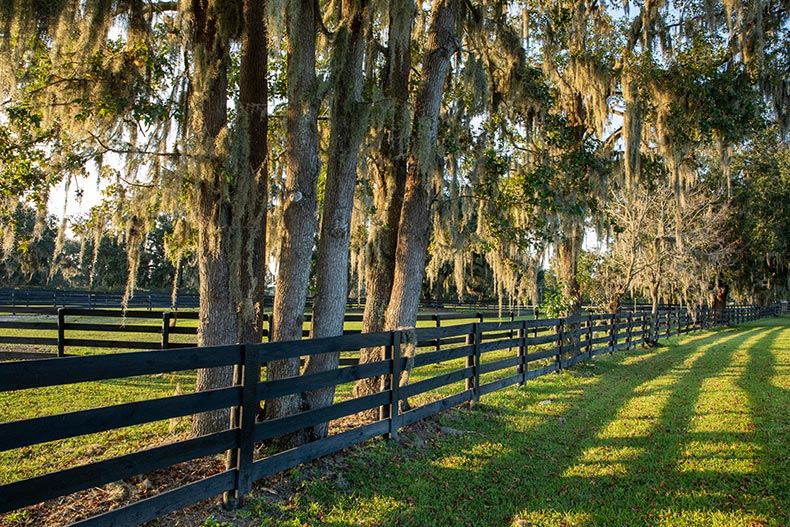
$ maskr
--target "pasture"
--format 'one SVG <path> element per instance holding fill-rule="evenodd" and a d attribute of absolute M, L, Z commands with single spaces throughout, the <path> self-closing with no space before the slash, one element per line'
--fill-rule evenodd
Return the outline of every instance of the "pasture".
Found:
<path fill-rule="evenodd" d="M 788 412 L 790 319 L 775 318 L 715 331 L 704 331 L 667 339 L 657 348 L 619 349 L 614 355 L 591 353 L 596 357 L 555 374 L 531 376 L 525 387 L 487 390 L 481 404 L 449 410 L 433 420 L 402 429 L 399 442 L 373 441 L 318 462 L 296 467 L 260 482 L 234 515 L 201 507 L 172 514 L 152 524 L 165 525 L 383 525 L 787 525 Z M 173 419 L 15 449 L 2 453 L 0 480 L 13 481 L 77 464 L 115 457 L 186 434 L 188 421 Z M 142 391 L 124 378 L 18 392 L 1 400 L 4 421 L 192 391 L 191 373 L 149 375 Z M 440 375 L 452 381 L 458 359 L 414 369 L 417 384 Z M 37 525 L 42 516 L 23 510 L 4 516 L 2 525 Z M 516 364 L 504 349 L 481 362 L 481 373 L 498 364 Z M 616 324 L 623 329 L 631 340 L 630 324 Z M 422 403 L 447 394 L 441 389 Z M 338 386 L 340 400 L 351 394 Z M 532 347 L 532 359 L 545 355 Z"/>
<path fill-rule="evenodd" d="M 664 341 L 661 346 L 602 356 L 560 373 L 535 379 L 523 387 L 490 393 L 478 406 L 449 410 L 432 428 L 403 431 L 400 442 L 375 442 L 329 462 L 322 471 L 310 466 L 291 471 L 282 487 L 257 488 L 238 513 L 208 518 L 203 525 L 309 526 L 547 526 L 777 526 L 790 525 L 790 319 L 785 317 L 744 324 L 735 328 L 701 332 Z"/>

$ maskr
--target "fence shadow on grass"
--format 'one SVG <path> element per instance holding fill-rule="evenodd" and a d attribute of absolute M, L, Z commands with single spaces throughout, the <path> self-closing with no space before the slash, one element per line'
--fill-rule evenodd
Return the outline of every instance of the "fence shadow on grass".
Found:
<path fill-rule="evenodd" d="M 745 374 L 738 381 L 739 387 L 747 394 L 748 402 L 754 421 L 754 434 L 761 447 L 756 451 L 757 463 L 755 469 L 755 477 L 761 490 L 760 497 L 768 502 L 777 512 L 780 524 L 790 525 L 790 482 L 787 475 L 790 468 L 790 453 L 787 445 L 790 445 L 790 390 L 786 386 L 790 387 L 790 356 L 785 356 L 782 363 L 777 363 L 776 351 L 790 348 L 790 334 L 783 335 L 779 332 L 771 332 L 771 339 L 766 339 L 750 349 Z M 784 387 L 778 384 L 784 382 Z"/>
<path fill-rule="evenodd" d="M 753 437 L 749 432 L 748 416 L 737 407 L 738 394 L 731 393 L 733 406 L 728 409 L 722 407 L 726 402 L 722 390 L 732 388 L 727 372 L 743 370 L 734 363 L 738 348 L 752 346 L 750 340 L 756 330 L 748 330 L 685 354 L 686 360 L 642 385 L 653 389 L 651 394 L 636 395 L 626 404 L 629 415 L 638 415 L 642 423 L 629 423 L 627 418 L 613 421 L 567 472 L 596 482 L 599 487 L 609 489 L 600 499 L 624 498 L 623 507 L 602 502 L 588 511 L 590 525 L 615 524 L 625 525 L 631 522 L 669 522 L 675 524 L 712 520 L 711 514 L 734 518 L 738 524 L 742 524 L 740 505 L 732 497 L 748 484 L 748 459 L 737 459 L 743 454 L 733 445 L 743 445 L 748 453 L 754 450 Z M 602 453 L 609 454 L 616 462 L 604 463 L 604 467 L 585 466 L 585 461 L 603 457 Z M 615 468 L 612 475 L 598 476 L 607 465 Z"/>
<path fill-rule="evenodd" d="M 190 367 L 211 367 L 232 364 L 245 365 L 237 387 L 72 413 L 69 417 L 51 416 L 2 424 L 6 450 L 32 444 L 25 427 L 46 431 L 35 442 L 70 437 L 229 406 L 243 410 L 243 427 L 79 467 L 3 486 L 12 490 L 0 502 L 7 509 L 64 492 L 58 482 L 75 491 L 196 457 L 195 450 L 207 454 L 231 450 L 243 452 L 225 472 L 91 519 L 84 525 L 103 525 L 116 520 L 130 526 L 229 489 L 243 496 L 253 481 L 379 435 L 395 435 L 399 427 L 492 392 L 503 407 L 482 405 L 470 414 L 477 428 L 501 432 L 494 441 L 471 434 L 462 435 L 467 447 L 460 455 L 455 451 L 415 467 L 400 489 L 382 492 L 392 501 L 404 504 L 381 520 L 388 524 L 426 525 L 443 521 L 437 510 L 453 510 L 446 524 L 494 525 L 534 508 L 533 502 L 547 496 L 555 510 L 588 515 L 601 493 L 584 473 L 575 479 L 572 470 L 588 453 L 590 446 L 605 449 L 605 428 L 620 417 L 618 408 L 656 375 L 681 367 L 684 359 L 661 348 L 614 355 L 618 359 L 600 361 L 607 376 L 586 377 L 561 376 L 562 382 L 530 381 L 534 389 L 497 393 L 502 388 L 550 373 L 595 355 L 628 348 L 640 342 L 645 330 L 639 316 L 629 314 L 623 317 L 590 316 L 572 335 L 562 332 L 563 319 L 534 322 L 479 323 L 420 331 L 420 340 L 438 349 L 441 338 L 467 344 L 418 355 L 414 369 L 456 360 L 458 370 L 430 377 L 398 389 L 339 403 L 329 407 L 256 426 L 252 410 L 262 400 L 328 383 L 347 383 L 368 376 L 386 374 L 398 378 L 405 362 L 399 350 L 403 335 L 399 332 L 256 346 L 228 346 L 216 353 L 190 349 L 49 361 L 37 365 L 5 364 L 6 390 L 63 383 L 64 370 L 72 371 L 66 382 L 111 379 L 124 375 L 162 374 Z M 260 363 L 279 358 L 353 349 L 370 345 L 385 346 L 393 359 L 292 380 L 256 383 Z M 368 408 L 381 408 L 383 419 L 294 449 L 253 461 L 254 443 L 320 421 L 343 417 Z M 452 385 L 457 392 L 400 415 L 396 410 L 401 399 Z M 541 396 L 541 388 L 556 383 L 550 404 L 533 406 L 535 416 L 520 411 Z M 622 461 L 624 475 L 643 453 L 639 446 L 626 446 Z M 666 336 L 689 327 L 669 312 L 665 317 Z M 751 330 L 710 337 L 710 344 L 745 338 Z M 392 467 L 367 475 L 378 480 L 400 469 Z M 585 337 L 569 348 L 563 337 Z M 541 335 L 527 336 L 537 325 L 546 326 Z M 51 483 L 44 493 L 32 494 L 45 481 Z M 322 502 L 338 505 L 331 496 Z M 760 310 L 752 310 L 751 316 L 760 316 Z M 36 376 L 21 375 L 30 369 Z M 390 447 L 382 447 L 387 458 Z"/>
<path fill-rule="evenodd" d="M 350 458 L 346 476 L 352 484 L 376 478 L 380 483 L 354 496 L 338 492 L 332 479 L 317 480 L 300 499 L 316 502 L 316 518 L 299 518 L 317 525 L 348 525 L 348 521 L 326 519 L 325 513 L 345 507 L 364 509 L 376 502 L 391 504 L 389 512 L 378 507 L 367 516 L 367 525 L 510 525 L 520 519 L 527 525 L 629 525 L 659 523 L 659 517 L 717 510 L 725 514 L 739 514 L 741 504 L 730 498 L 744 486 L 750 494 L 761 490 L 748 473 L 727 472 L 728 461 L 743 462 L 725 446 L 733 441 L 754 443 L 749 452 L 758 452 L 764 447 L 751 432 L 704 429 L 711 426 L 698 412 L 704 394 L 712 390 L 718 376 L 743 375 L 745 365 L 741 349 L 751 353 L 769 344 L 779 329 L 762 336 L 759 328 L 704 334 L 682 339 L 681 343 L 693 343 L 693 348 L 679 350 L 675 347 L 628 351 L 597 363 L 604 374 L 561 381 L 531 381 L 527 388 L 499 393 L 455 420 L 452 412 L 441 419 L 451 427 L 461 422 L 471 430 L 460 437 L 443 439 L 430 450 L 414 450 L 406 432 L 405 444 L 379 444 Z M 691 469 L 685 462 L 698 444 L 720 448 L 701 461 L 704 470 Z"/>
<path fill-rule="evenodd" d="M 577 525 L 694 524 L 709 524 L 714 519 L 739 526 L 774 509 L 767 503 L 755 503 L 753 498 L 762 494 L 762 487 L 752 480 L 753 454 L 763 449 L 752 430 L 749 413 L 741 407 L 745 393 L 738 393 L 734 381 L 744 374 L 746 354 L 772 340 L 778 328 L 754 340 L 761 333 L 757 327 L 741 330 L 731 330 L 712 339 L 703 339 L 675 360 L 664 364 L 659 360 L 641 364 L 649 375 L 597 433 L 590 443 L 581 447 L 574 463 L 566 467 L 562 477 L 574 489 L 589 487 L 598 489 L 587 504 L 575 503 L 575 496 L 564 496 L 550 505 L 554 512 L 575 520 Z M 524 513 L 527 520 L 545 515 L 546 507 Z"/>

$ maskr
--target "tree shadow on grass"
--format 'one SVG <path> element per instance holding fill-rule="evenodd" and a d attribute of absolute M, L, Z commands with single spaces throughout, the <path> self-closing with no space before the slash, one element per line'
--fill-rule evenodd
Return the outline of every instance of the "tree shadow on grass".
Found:
<path fill-rule="evenodd" d="M 623 407 L 632 406 L 625 417 L 612 421 L 598 433 L 598 440 L 586 448 L 576 463 L 564 472 L 566 478 L 587 479 L 590 484 L 603 489 L 611 502 L 583 511 L 563 503 L 565 515 L 581 520 L 576 524 L 595 525 L 787 525 L 787 506 L 786 471 L 771 469 L 774 474 L 767 478 L 774 486 L 773 490 L 760 476 L 766 464 L 761 458 L 771 451 L 774 463 L 782 458 L 786 469 L 788 450 L 783 439 L 767 440 L 764 430 L 786 422 L 786 412 L 763 412 L 765 423 L 758 422 L 758 409 L 766 406 L 750 400 L 761 398 L 768 399 L 779 409 L 786 409 L 789 402 L 786 390 L 782 393 L 769 385 L 745 381 L 760 371 L 762 380 L 768 378 L 771 343 L 780 335 L 781 329 L 774 327 L 754 334 L 753 329 L 703 352 L 693 351 L 681 368 L 659 373 L 654 380 L 646 382 Z"/>
<path fill-rule="evenodd" d="M 760 450 L 744 392 L 736 384 L 746 371 L 748 352 L 769 342 L 779 328 L 766 332 L 745 331 L 706 349 L 699 346 L 690 351 L 682 364 L 661 372 L 634 392 L 634 396 L 622 406 L 630 417 L 618 417 L 598 433 L 598 437 L 564 473 L 565 478 L 587 479 L 588 483 L 606 490 L 607 503 L 597 504 L 580 515 L 585 525 L 762 525 L 774 511 L 774 507 L 760 499 L 763 490 L 753 479 L 756 452 Z"/>
<path fill-rule="evenodd" d="M 782 525 L 790 525 L 790 439 L 790 352 L 790 333 L 781 334 L 777 332 L 771 332 L 771 339 L 766 339 L 749 349 L 749 358 L 745 373 L 738 381 L 738 385 L 747 395 L 754 426 L 754 435 L 760 447 L 756 454 L 756 464 L 754 474 L 755 484 L 761 488 L 761 498 L 774 508 L 776 517 Z M 781 358 L 781 363 L 777 359 L 778 353 Z"/>
<path fill-rule="evenodd" d="M 624 352 L 598 362 L 601 373 L 593 377 L 557 376 L 528 383 L 526 389 L 501 391 L 487 396 L 479 407 L 448 413 L 442 421 L 469 431 L 459 437 L 440 438 L 431 448 L 415 449 L 402 444 L 376 443 L 346 457 L 341 468 L 346 485 L 339 487 L 333 478 L 306 481 L 297 496 L 279 510 L 276 524 L 341 525 L 477 526 L 520 525 L 675 525 L 673 518 L 683 520 L 683 525 L 709 525 L 720 517 L 725 525 L 745 525 L 748 517 L 770 514 L 759 501 L 755 515 L 736 496 L 757 493 L 753 474 L 731 468 L 754 460 L 737 458 L 743 454 L 726 446 L 733 443 L 751 443 L 750 453 L 759 450 L 758 438 L 741 420 L 742 407 L 733 403 L 731 429 L 715 428 L 721 399 L 709 396 L 721 376 L 734 386 L 747 366 L 737 350 L 765 347 L 779 328 L 764 336 L 764 329 L 752 329 L 700 334 L 681 340 L 694 345 Z"/>
<path fill-rule="evenodd" d="M 641 370 L 628 386 L 632 391 L 621 398 L 600 401 L 601 405 L 611 404 L 615 412 L 597 414 L 598 427 L 580 441 L 572 460 L 564 465 L 558 476 L 560 491 L 550 504 L 541 504 L 535 500 L 525 506 L 518 516 L 525 525 L 615 525 L 692 524 L 709 525 L 715 516 L 725 516 L 735 505 L 721 499 L 738 488 L 736 482 L 727 480 L 708 460 L 692 459 L 696 456 L 720 456 L 716 449 L 730 441 L 742 439 L 737 431 L 715 430 L 701 413 L 709 410 L 705 395 L 709 379 L 717 379 L 727 368 L 735 352 L 757 334 L 756 330 L 719 333 L 713 338 L 698 339 L 693 347 L 638 361 L 622 360 Z M 632 377 L 627 368 L 618 372 L 617 382 Z M 699 461 L 705 469 L 693 468 Z M 713 451 L 704 447 L 715 445 Z"/>

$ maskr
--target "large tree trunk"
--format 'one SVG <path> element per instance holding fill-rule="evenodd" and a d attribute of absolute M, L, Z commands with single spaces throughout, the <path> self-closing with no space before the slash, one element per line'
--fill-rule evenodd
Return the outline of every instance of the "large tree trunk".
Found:
<path fill-rule="evenodd" d="M 557 252 L 559 263 L 559 275 L 563 290 L 563 295 L 570 303 L 570 309 L 563 315 L 569 318 L 574 317 L 578 317 L 581 313 L 581 307 L 582 305 L 580 288 L 577 277 L 579 258 L 582 246 L 583 238 L 583 227 L 576 222 L 572 222 L 574 223 L 566 230 L 564 239 L 560 243 L 557 248 Z"/>
<path fill-rule="evenodd" d="M 375 169 L 371 174 L 374 179 L 376 212 L 368 246 L 369 253 L 365 279 L 366 299 L 362 327 L 363 332 L 378 332 L 384 329 L 384 316 L 392 288 L 398 232 L 398 227 L 405 189 L 408 153 L 408 143 L 411 131 L 409 101 L 409 83 L 411 68 L 410 44 L 416 6 L 413 0 L 391 0 L 389 14 L 390 20 L 387 62 L 383 91 L 393 105 L 388 127 L 385 131 Z M 375 377 L 359 380 L 355 387 L 355 396 L 377 393 L 381 388 L 381 378 Z M 383 348 L 367 348 L 360 351 L 360 364 L 375 362 L 383 359 Z"/>
<path fill-rule="evenodd" d="M 193 73 L 190 105 L 192 134 L 201 141 L 204 155 L 198 157 L 198 262 L 200 278 L 200 316 L 198 342 L 200 346 L 228 345 L 237 342 L 260 342 L 262 333 L 262 306 L 265 270 L 263 263 L 267 197 L 267 51 L 264 7 L 261 1 L 247 0 L 243 3 L 242 49 L 239 114 L 234 140 L 245 142 L 239 150 L 248 152 L 247 159 L 238 159 L 238 170 L 228 183 L 226 177 L 227 155 L 216 141 L 227 125 L 227 72 L 230 64 L 228 38 L 235 31 L 226 24 L 235 24 L 235 20 L 215 17 L 212 7 L 199 0 L 194 0 L 192 4 L 194 34 Z M 228 428 L 230 413 L 226 410 L 199 414 L 193 422 L 193 435 L 203 435 Z M 232 367 L 198 370 L 196 385 L 198 391 L 220 388 L 232 384 Z"/>
<path fill-rule="evenodd" d="M 582 304 L 580 286 L 577 278 L 579 258 L 582 246 L 583 234 L 583 226 L 576 221 L 570 220 L 571 224 L 566 229 L 565 236 L 557 248 L 557 252 L 559 263 L 559 276 L 562 287 L 563 297 L 569 301 L 569 309 L 563 316 L 570 319 L 580 317 Z M 567 347 L 571 350 L 580 350 L 580 337 L 568 338 Z M 566 333 L 574 333 L 578 328 L 578 322 L 567 325 Z"/>
<path fill-rule="evenodd" d="M 267 83 L 268 61 L 268 48 L 265 4 L 263 0 L 245 0 L 239 87 L 239 111 L 241 120 L 246 120 L 248 162 L 245 168 L 246 174 L 238 174 L 241 184 L 237 191 L 239 198 L 236 202 L 245 204 L 242 210 L 234 211 L 237 222 L 241 256 L 238 260 L 240 285 L 240 294 L 238 314 L 238 341 L 244 343 L 260 343 L 262 339 L 266 267 L 265 260 L 266 228 L 268 197 L 268 88 Z"/>
<path fill-rule="evenodd" d="M 711 307 L 714 314 L 714 320 L 715 324 L 719 325 L 723 323 L 725 319 L 724 314 L 726 307 L 729 290 L 729 285 L 723 281 L 717 276 L 714 282 L 711 286 Z"/>
<path fill-rule="evenodd" d="M 610 314 L 615 314 L 619 313 L 622 303 L 622 299 L 625 294 L 617 290 L 612 296 L 607 303 L 607 312 Z"/>
<path fill-rule="evenodd" d="M 200 217 L 206 221 L 201 221 L 198 231 L 198 263 L 200 279 L 200 316 L 198 332 L 198 346 L 211 346 L 226 345 L 235 342 L 237 333 L 235 312 L 230 299 L 228 266 L 225 255 L 222 251 L 214 251 L 208 239 L 213 235 L 208 231 L 220 221 L 216 216 L 225 212 L 215 199 L 214 192 L 205 189 L 200 191 Z M 196 391 L 203 391 L 231 386 L 233 378 L 233 367 L 220 367 L 197 370 Z M 212 433 L 226 429 L 229 424 L 229 410 L 218 410 L 195 415 L 191 433 L 196 436 Z"/>
<path fill-rule="evenodd" d="M 649 341 L 650 345 L 656 345 L 658 341 L 658 315 L 660 299 L 660 279 L 657 274 L 654 278 L 650 286 L 651 302 L 651 321 Z"/>
<path fill-rule="evenodd" d="M 273 341 L 301 340 L 311 259 L 316 227 L 316 208 L 317 202 L 316 185 L 319 172 L 317 118 L 319 104 L 315 68 L 315 42 L 317 23 L 317 3 L 313 0 L 288 0 L 286 7 L 286 19 L 288 44 L 287 67 L 288 94 L 286 159 L 287 169 L 283 215 L 283 229 L 281 253 L 276 281 L 271 336 Z M 300 397 L 295 395 L 267 401 L 264 412 L 266 418 L 271 419 L 296 413 L 300 405 Z M 295 358 L 268 363 L 267 378 L 272 380 L 298 376 L 301 360 Z"/>
<path fill-rule="evenodd" d="M 366 0 L 343 0 L 342 5 L 342 23 L 336 31 L 330 75 L 334 79 L 331 115 L 331 123 L 324 208 L 321 225 L 316 274 L 317 289 L 314 301 L 312 323 L 312 338 L 342 335 L 348 290 L 350 227 L 353 207 L 359 149 L 367 125 L 367 109 L 362 103 L 363 63 L 365 44 Z M 308 356 L 304 373 L 309 374 L 337 369 L 339 362 L 339 352 Z M 303 406 L 306 411 L 327 406 L 333 403 L 335 390 L 333 386 L 303 394 Z M 309 442 L 327 435 L 328 422 L 309 430 L 306 438 Z"/>
<path fill-rule="evenodd" d="M 385 329 L 415 328 L 424 271 L 429 235 L 432 182 L 441 168 L 441 158 L 437 150 L 438 138 L 438 125 L 444 88 L 451 58 L 460 47 L 456 33 L 459 11 L 459 0 L 434 0 L 420 84 L 415 107 L 415 116 L 404 200 L 400 219 L 392 291 L 385 315 Z M 408 370 L 400 381 L 408 383 Z"/>
<path fill-rule="evenodd" d="M 190 116 L 191 133 L 200 143 L 205 153 L 194 166 L 197 181 L 198 263 L 200 283 L 200 318 L 198 332 L 198 346 L 212 346 L 233 343 L 237 334 L 235 313 L 232 302 L 229 282 L 230 274 L 222 233 L 227 230 L 230 222 L 229 202 L 223 198 L 224 158 L 215 149 L 215 140 L 227 125 L 227 81 L 226 70 L 229 62 L 228 43 L 221 38 L 222 21 L 211 17 L 205 4 L 199 0 L 193 0 L 192 5 L 194 20 L 193 49 L 193 67 L 191 83 Z M 220 410 L 196 415 L 192 427 L 192 435 L 203 435 L 227 428 L 229 421 L 229 410 Z M 230 385 L 232 381 L 232 367 L 197 370 L 196 391 L 215 389 Z"/>

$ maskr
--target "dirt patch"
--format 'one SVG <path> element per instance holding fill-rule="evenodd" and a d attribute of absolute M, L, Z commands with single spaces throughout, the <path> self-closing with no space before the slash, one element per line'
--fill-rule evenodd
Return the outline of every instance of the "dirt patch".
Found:
<path fill-rule="evenodd" d="M 10 513 L 0 518 L 0 524 L 4 527 L 60 527 L 119 508 L 222 472 L 225 468 L 224 456 L 218 455 L 177 465 L 65 496 Z M 346 459 L 350 452 L 365 445 L 358 445 L 338 453 L 327 456 L 302 466 L 296 479 L 287 471 L 254 483 L 254 491 L 257 496 L 276 502 L 288 501 L 298 493 L 303 481 L 323 479 L 333 482 L 341 493 L 350 490 L 343 474 L 348 467 Z M 234 512 L 223 509 L 222 496 L 217 496 L 143 524 L 146 527 L 198 527 L 210 516 L 219 523 L 225 522 L 236 527 L 254 526 L 254 519 L 239 518 Z M 399 443 L 408 448 L 424 449 L 434 445 L 444 435 L 435 417 L 402 429 L 399 434 Z M 359 419 L 352 417 L 333 423 L 331 433 L 338 433 L 362 424 Z"/>
<path fill-rule="evenodd" d="M 213 457 L 184 463 L 142 475 L 118 481 L 44 502 L 6 515 L 1 523 L 5 526 L 35 527 L 60 527 L 125 506 L 160 493 L 216 474 L 224 470 L 224 460 L 217 457 Z M 152 526 L 164 525 L 198 525 L 202 520 L 196 523 L 158 523 L 160 519 L 148 524 Z M 202 507 L 211 508 L 214 503 L 207 503 Z"/>

